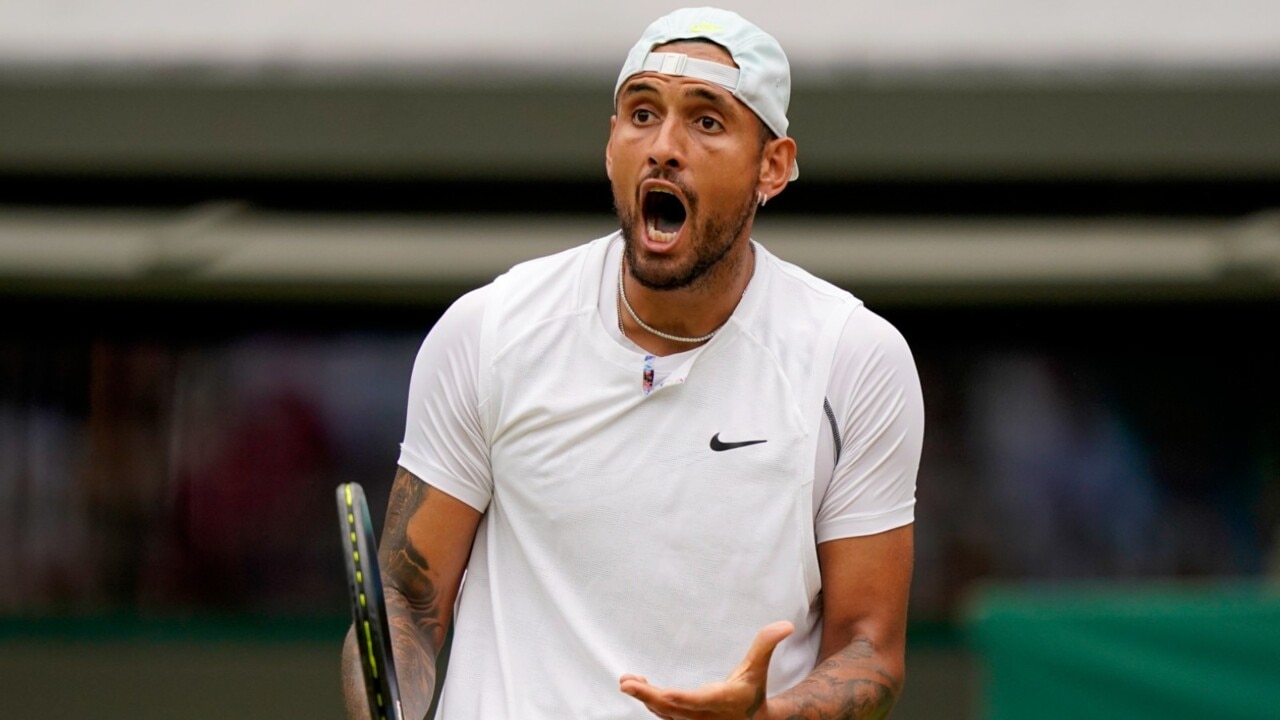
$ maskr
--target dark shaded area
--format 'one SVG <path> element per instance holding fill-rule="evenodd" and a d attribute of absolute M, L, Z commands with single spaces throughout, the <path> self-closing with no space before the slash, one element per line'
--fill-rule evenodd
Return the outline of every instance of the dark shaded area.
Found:
<path fill-rule="evenodd" d="M 175 208 L 219 200 L 239 200 L 264 210 L 330 213 L 425 213 L 454 215 L 611 214 L 612 196 L 603 173 L 598 181 L 471 179 L 428 177 L 373 180 L 336 177 L 298 177 L 120 176 L 88 174 L 0 174 L 0 203 L 48 207 L 103 208 Z M 1280 197 L 1280 178 L 1237 177 L 1135 180 L 1131 179 L 964 181 L 915 180 L 839 181 L 802 179 L 768 204 L 770 215 L 909 217 L 1049 216 L 1064 217 L 1118 216 L 1233 217 L 1274 208 Z"/>

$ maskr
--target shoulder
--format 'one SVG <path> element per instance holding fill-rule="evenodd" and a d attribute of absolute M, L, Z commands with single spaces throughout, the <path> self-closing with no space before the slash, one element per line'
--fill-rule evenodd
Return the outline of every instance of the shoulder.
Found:
<path fill-rule="evenodd" d="M 464 294 L 452 303 L 431 329 L 424 347 L 439 344 L 452 347 L 458 344 L 471 345 L 473 339 L 478 338 L 483 319 L 493 293 L 492 284 L 488 284 Z"/>
<path fill-rule="evenodd" d="M 889 321 L 864 306 L 860 306 L 848 316 L 838 341 L 827 384 L 827 398 L 837 416 L 844 416 L 846 428 L 856 422 L 854 418 L 874 416 L 897 417 L 902 412 L 915 426 L 923 422 L 923 402 L 918 371 L 911 349 L 904 335 Z"/>
<path fill-rule="evenodd" d="M 785 297 L 804 297 L 817 302 L 860 305 L 862 301 L 848 291 L 820 278 L 803 268 L 772 254 L 764 246 L 757 244 L 757 252 L 763 267 L 770 273 L 770 282 L 778 286 L 779 294 Z"/>
<path fill-rule="evenodd" d="M 766 317 L 773 332 L 787 338 L 792 342 L 817 342 L 820 347 L 829 348 L 849 315 L 862 306 L 862 301 L 846 290 L 816 276 L 801 267 L 779 258 L 758 245 L 759 271 L 752 281 L 762 284 L 760 297 L 751 304 L 751 313 L 759 322 Z"/>
<path fill-rule="evenodd" d="M 912 357 L 908 341 L 896 326 L 879 314 L 864 305 L 860 304 L 857 308 L 849 314 L 841 333 L 839 345 L 839 354 L 844 355 L 870 353 L 895 359 L 911 361 Z"/>
<path fill-rule="evenodd" d="M 593 255 L 601 252 L 619 234 L 615 233 L 547 255 L 534 258 L 518 263 L 494 280 L 508 284 L 540 280 L 565 279 L 565 272 L 583 268 Z"/>
<path fill-rule="evenodd" d="M 501 314 L 517 313 L 554 314 L 576 310 L 585 302 L 594 303 L 597 291 L 590 283 L 597 282 L 608 243 L 615 237 L 616 233 L 559 252 L 518 263 L 493 281 L 493 296 L 490 302 L 491 307 L 501 308 Z"/>

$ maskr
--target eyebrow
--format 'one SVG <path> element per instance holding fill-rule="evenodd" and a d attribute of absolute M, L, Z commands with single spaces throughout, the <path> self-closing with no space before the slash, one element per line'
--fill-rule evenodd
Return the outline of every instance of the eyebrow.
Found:
<path fill-rule="evenodd" d="M 695 86 L 686 90 L 685 95 L 699 98 L 708 102 L 722 110 L 726 108 L 729 104 L 722 94 L 716 93 L 707 88 L 699 86 Z"/>
<path fill-rule="evenodd" d="M 623 97 L 646 93 L 658 94 L 658 89 L 654 86 L 641 80 L 630 84 L 623 88 L 621 95 Z"/>

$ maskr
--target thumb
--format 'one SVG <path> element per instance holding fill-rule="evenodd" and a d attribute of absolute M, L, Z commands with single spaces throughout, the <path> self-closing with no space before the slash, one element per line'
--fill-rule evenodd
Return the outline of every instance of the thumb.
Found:
<path fill-rule="evenodd" d="M 794 631 L 794 626 L 786 620 L 772 623 L 759 630 L 744 660 L 743 671 L 759 673 L 766 676 L 772 655 L 777 645 Z"/>

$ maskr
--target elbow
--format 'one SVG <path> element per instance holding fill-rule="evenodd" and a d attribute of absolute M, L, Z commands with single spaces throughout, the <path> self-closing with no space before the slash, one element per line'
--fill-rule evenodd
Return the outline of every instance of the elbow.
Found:
<path fill-rule="evenodd" d="M 879 642 L 867 636 L 854 636 L 848 646 L 847 652 L 852 656 L 861 659 L 876 681 L 884 685 L 888 692 L 890 703 L 901 695 L 906 680 L 905 655 L 902 643 L 889 643 Z"/>

